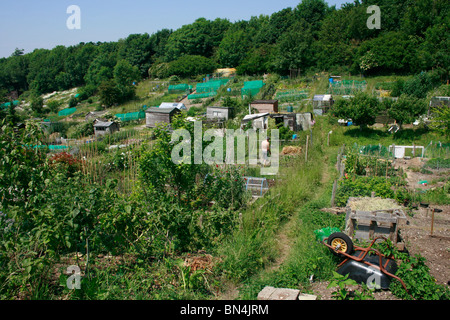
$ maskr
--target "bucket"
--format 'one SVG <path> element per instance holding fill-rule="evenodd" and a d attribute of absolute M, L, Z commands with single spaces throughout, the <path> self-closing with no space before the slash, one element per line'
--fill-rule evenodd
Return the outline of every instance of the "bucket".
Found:
<path fill-rule="evenodd" d="M 293 112 L 293 106 L 287 106 L 287 112 Z"/>

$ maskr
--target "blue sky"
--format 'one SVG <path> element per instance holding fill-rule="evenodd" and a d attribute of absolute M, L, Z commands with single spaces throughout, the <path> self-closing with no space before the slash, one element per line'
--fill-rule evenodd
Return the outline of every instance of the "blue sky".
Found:
<path fill-rule="evenodd" d="M 36 48 L 43 48 L 50 49 L 58 45 L 70 46 L 81 42 L 116 41 L 134 33 L 152 33 L 165 28 L 174 30 L 201 17 L 212 20 L 216 18 L 226 18 L 232 21 L 247 20 L 254 16 L 265 14 L 269 15 L 282 9 L 297 6 L 300 0 L 169 0 L 131 0 L 127 1 L 109 0 L 1 0 L 0 5 L 0 57 L 10 56 L 16 47 L 22 49 L 27 53 L 32 51 Z M 68 30 L 66 22 L 70 15 L 66 12 L 69 5 L 77 5 L 81 10 L 81 30 Z M 342 4 L 353 0 L 328 0 L 328 5 L 334 5 L 338 8 Z"/>

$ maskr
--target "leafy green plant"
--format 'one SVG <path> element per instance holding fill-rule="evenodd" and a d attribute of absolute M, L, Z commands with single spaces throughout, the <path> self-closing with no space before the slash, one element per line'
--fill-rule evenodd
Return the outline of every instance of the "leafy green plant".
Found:
<path fill-rule="evenodd" d="M 368 290 L 366 286 L 363 286 L 363 291 L 359 291 L 357 290 L 353 291 L 349 290 L 348 286 L 356 286 L 357 282 L 349 278 L 349 274 L 343 275 L 333 271 L 333 279 L 326 288 L 336 288 L 332 295 L 335 300 L 364 300 L 373 299 L 372 291 Z"/>

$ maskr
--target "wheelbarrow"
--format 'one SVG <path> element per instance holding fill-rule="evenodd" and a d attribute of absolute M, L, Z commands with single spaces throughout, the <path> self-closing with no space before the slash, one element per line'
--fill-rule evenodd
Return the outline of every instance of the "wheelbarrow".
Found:
<path fill-rule="evenodd" d="M 349 278 L 354 280 L 359 283 L 363 283 L 373 285 L 373 281 L 376 287 L 383 289 L 389 289 L 390 282 L 391 278 L 398 280 L 409 294 L 406 286 L 402 279 L 395 275 L 397 268 L 397 264 L 392 258 L 388 258 L 379 251 L 372 247 L 376 241 L 381 239 L 388 240 L 385 236 L 379 236 L 373 239 L 369 246 L 365 248 L 355 245 L 349 236 L 335 228 L 330 229 L 323 229 L 314 231 L 320 239 L 322 244 L 329 248 L 332 253 L 345 259 L 337 266 L 337 272 L 342 275 L 349 274 Z M 375 255 L 368 254 L 370 252 L 375 253 Z"/>

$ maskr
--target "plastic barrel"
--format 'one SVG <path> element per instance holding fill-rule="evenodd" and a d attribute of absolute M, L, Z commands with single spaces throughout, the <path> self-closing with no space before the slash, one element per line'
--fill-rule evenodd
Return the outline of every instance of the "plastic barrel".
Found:
<path fill-rule="evenodd" d="M 293 112 L 293 106 L 287 106 L 287 112 Z"/>

